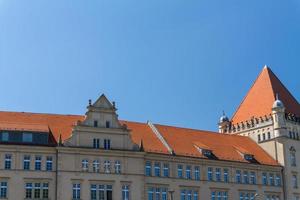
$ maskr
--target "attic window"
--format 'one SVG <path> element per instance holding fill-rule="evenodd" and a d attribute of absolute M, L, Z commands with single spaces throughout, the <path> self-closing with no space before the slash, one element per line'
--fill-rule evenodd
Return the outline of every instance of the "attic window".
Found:
<path fill-rule="evenodd" d="M 94 127 L 98 127 L 98 121 L 96 120 L 94 120 Z"/>
<path fill-rule="evenodd" d="M 212 155 L 212 151 L 211 150 L 207 150 L 203 149 L 202 152 L 203 155 L 207 157 L 211 157 Z"/>
<path fill-rule="evenodd" d="M 248 161 L 253 161 L 254 160 L 254 156 L 250 154 L 244 154 L 244 159 Z"/>
<path fill-rule="evenodd" d="M 110 121 L 106 121 L 106 128 L 110 128 Z"/>

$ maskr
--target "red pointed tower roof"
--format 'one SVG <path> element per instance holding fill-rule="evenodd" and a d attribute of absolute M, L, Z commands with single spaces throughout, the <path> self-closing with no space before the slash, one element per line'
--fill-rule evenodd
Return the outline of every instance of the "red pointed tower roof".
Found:
<path fill-rule="evenodd" d="M 240 105 L 232 118 L 232 122 L 235 124 L 244 121 L 249 120 L 253 117 L 262 117 L 266 115 L 270 115 L 272 111 L 272 106 L 276 98 L 276 94 L 278 94 L 279 98 L 283 103 L 286 108 L 286 112 L 294 114 L 300 117 L 300 105 L 297 101 L 293 96 L 272 71 L 271 69 L 265 66 Z"/>

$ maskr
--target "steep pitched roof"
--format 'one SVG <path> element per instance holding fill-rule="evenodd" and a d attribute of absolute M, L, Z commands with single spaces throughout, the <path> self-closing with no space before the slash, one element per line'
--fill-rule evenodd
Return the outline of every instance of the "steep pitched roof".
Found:
<path fill-rule="evenodd" d="M 175 153 L 177 155 L 202 158 L 207 159 L 197 148 L 202 148 L 211 150 L 216 157 L 220 160 L 243 162 L 248 163 L 239 152 L 243 149 L 242 153 L 247 152 L 251 153 L 260 164 L 273 165 L 278 165 L 278 163 L 273 159 L 258 145 L 248 137 L 221 134 L 207 131 L 189 129 L 160 125 L 155 125 L 155 126 L 163 138 Z M 52 134 L 52 139 L 56 144 L 61 133 L 63 141 L 71 136 L 73 125 L 79 120 L 84 120 L 85 116 L 77 115 L 66 115 L 46 114 L 15 112 L 0 112 L 0 124 L 6 126 L 11 123 L 18 124 L 22 129 L 27 128 L 32 129 L 49 127 Z M 131 138 L 135 144 L 140 144 L 143 140 L 143 147 L 146 152 L 165 154 L 171 155 L 166 147 L 151 129 L 147 123 L 142 123 L 126 121 L 120 121 L 121 124 L 126 124 L 131 134 Z"/>
<path fill-rule="evenodd" d="M 300 116 L 300 106 L 298 102 L 272 71 L 271 69 L 265 66 L 240 105 L 236 111 L 232 118 L 232 123 L 238 123 L 244 121 L 249 120 L 254 117 L 262 117 L 271 114 L 272 110 L 272 106 L 276 98 L 276 94 L 278 94 L 280 99 L 284 104 L 286 108 L 286 113 L 292 113 L 296 115 Z"/>

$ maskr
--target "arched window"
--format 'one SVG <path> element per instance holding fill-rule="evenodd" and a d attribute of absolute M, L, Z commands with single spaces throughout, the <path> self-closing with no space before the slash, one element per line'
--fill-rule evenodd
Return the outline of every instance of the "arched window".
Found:
<path fill-rule="evenodd" d="M 294 147 L 293 146 L 289 149 L 290 151 L 290 158 L 291 166 L 296 166 L 296 151 Z"/>

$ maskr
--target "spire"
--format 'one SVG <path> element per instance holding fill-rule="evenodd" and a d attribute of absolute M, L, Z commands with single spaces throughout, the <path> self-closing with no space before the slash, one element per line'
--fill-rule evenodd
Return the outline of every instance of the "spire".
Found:
<path fill-rule="evenodd" d="M 268 66 L 264 65 L 263 69 L 258 77 L 252 86 L 232 118 L 233 124 L 238 123 L 244 121 L 249 120 L 254 117 L 259 117 L 272 114 L 272 106 L 276 99 L 277 93 L 279 97 L 280 95 L 281 100 L 284 104 L 287 112 L 295 114 L 300 116 L 300 106 L 296 99 L 292 95 Z"/>

